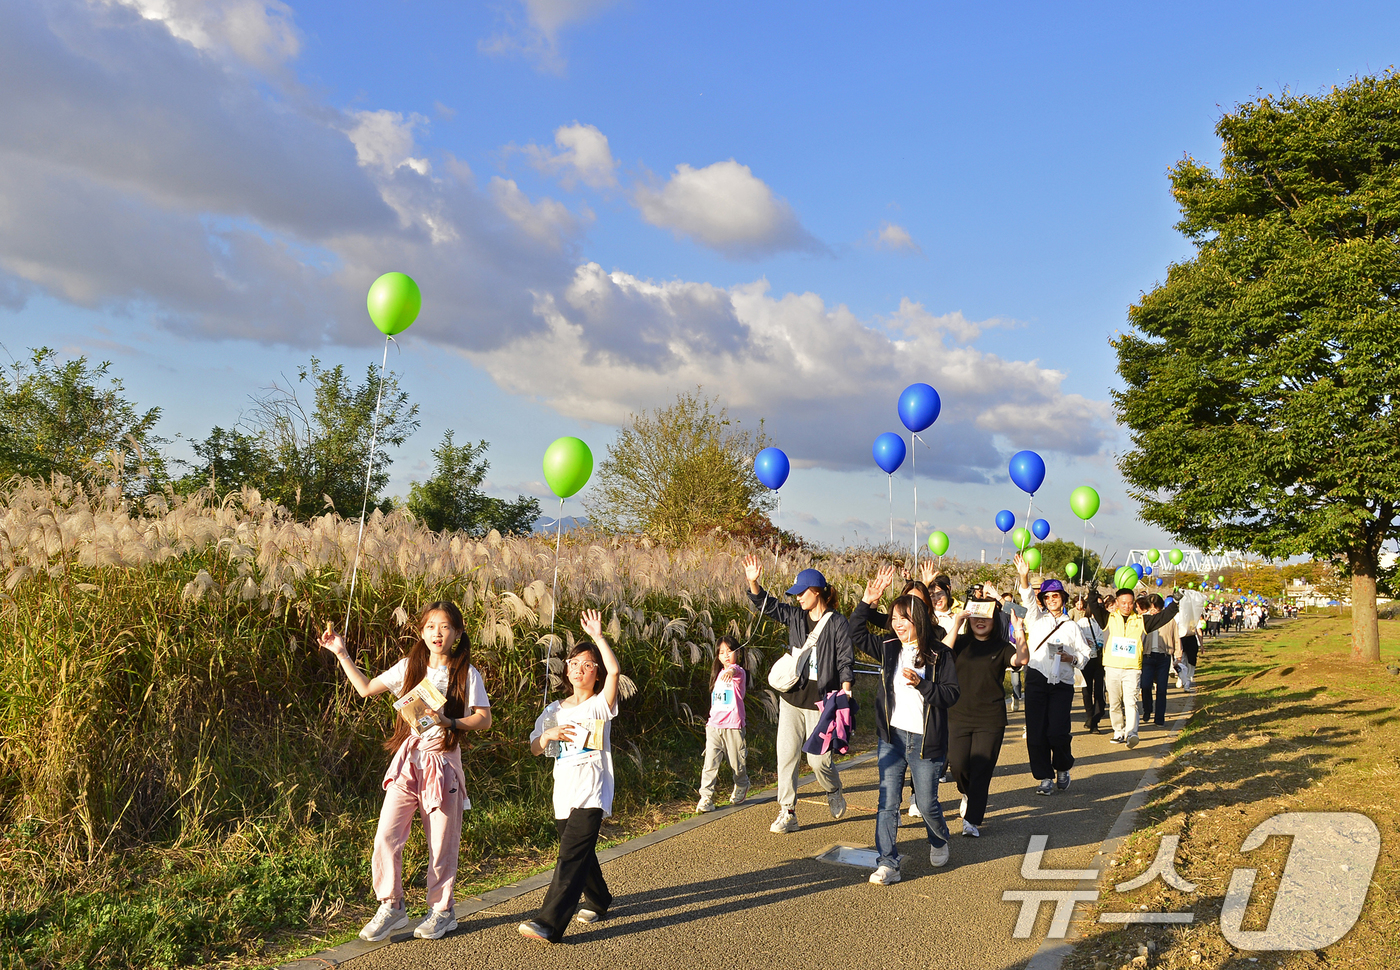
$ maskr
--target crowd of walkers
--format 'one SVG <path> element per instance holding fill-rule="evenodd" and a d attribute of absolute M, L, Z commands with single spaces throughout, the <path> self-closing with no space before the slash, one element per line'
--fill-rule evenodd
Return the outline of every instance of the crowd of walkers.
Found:
<path fill-rule="evenodd" d="M 1107 712 L 1114 742 L 1134 748 L 1143 719 L 1164 725 L 1168 682 L 1174 669 L 1179 690 L 1193 690 L 1200 642 L 1236 621 L 1249 629 L 1251 604 L 1207 605 L 1202 593 L 1186 590 L 1174 602 L 1120 588 L 1106 601 L 1092 587 L 1074 599 L 1056 578 L 1032 586 L 1027 564 L 1016 556 L 1017 590 L 1003 593 L 984 582 L 957 595 L 947 576 L 928 566 L 906 582 L 886 613 L 878 607 L 897 576 L 894 566 L 881 567 L 848 617 L 839 612 L 836 592 L 817 569 L 802 569 L 784 597 L 763 589 L 758 557 L 742 560 L 752 608 L 786 629 L 787 649 L 767 676 L 777 696 L 777 815 L 769 830 L 777 836 L 798 831 L 797 786 L 804 753 L 834 820 L 848 811 L 836 755 L 849 749 L 855 710 L 852 694 L 858 649 L 878 665 L 875 711 L 879 781 L 874 885 L 899 882 L 903 866 L 896 835 L 908 780 L 911 816 L 922 817 L 932 867 L 949 863 L 951 835 L 939 794 L 939 783 L 951 781 L 960 793 L 961 836 L 981 837 L 1010 711 L 1024 708 L 1026 749 L 1036 793 L 1047 796 L 1070 789 L 1074 764 L 1072 719 L 1077 686 L 1087 732 L 1097 734 Z M 372 883 L 380 907 L 359 936 L 380 941 L 407 924 L 401 858 L 416 813 L 427 837 L 427 916 L 413 931 L 420 938 L 437 939 L 456 927 L 453 896 L 464 811 L 469 808 L 459 742 L 464 732 L 490 729 L 491 709 L 483 678 L 474 666 L 461 612 L 451 603 L 435 602 L 418 616 L 419 637 L 404 658 L 372 679 L 359 669 L 342 638 L 329 629 L 321 639 L 362 698 L 389 692 L 399 699 L 426 680 L 445 701 L 412 724 L 402 717 L 386 747 L 392 753 L 372 856 Z M 621 664 L 603 633 L 600 613 L 592 609 L 580 617 L 587 639 L 571 647 L 565 662 L 570 694 L 544 707 L 529 737 L 531 753 L 553 761 L 553 814 L 560 844 L 551 884 L 539 912 L 517 928 L 527 938 L 559 942 L 570 922 L 590 923 L 605 918 L 613 899 L 595 853 L 603 819 L 611 814 L 614 792 L 611 723 L 617 715 Z M 716 643 L 697 812 L 715 811 L 717 779 L 726 760 L 733 776 L 730 805 L 742 804 L 749 793 L 745 701 L 750 686 L 744 646 L 727 635 Z"/>

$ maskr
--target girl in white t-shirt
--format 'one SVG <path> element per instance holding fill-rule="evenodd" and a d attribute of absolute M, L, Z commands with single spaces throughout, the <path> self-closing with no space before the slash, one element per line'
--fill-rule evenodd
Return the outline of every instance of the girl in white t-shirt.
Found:
<path fill-rule="evenodd" d="M 595 852 L 603 818 L 610 815 L 615 787 L 610 734 L 611 720 L 618 715 L 617 696 L 621 669 L 617 658 L 602 633 L 601 616 L 596 609 L 582 613 L 582 627 L 593 643 L 579 643 L 569 653 L 567 672 L 574 693 L 547 706 L 537 720 L 530 736 L 532 754 L 554 758 L 554 813 L 560 841 L 559 856 L 548 893 L 536 917 L 518 926 L 521 936 L 556 943 L 561 941 L 570 917 L 587 924 L 603 918 L 613 899 L 605 881 Z"/>
<path fill-rule="evenodd" d="M 433 724 L 419 735 L 402 716 L 395 719 L 396 731 L 385 747 L 395 753 L 383 780 L 385 795 L 372 856 L 372 885 L 381 906 L 359 935 L 367 941 L 383 940 L 408 923 L 402 883 L 402 853 L 416 812 L 421 816 L 428 847 L 427 899 L 431 912 L 413 932 L 418 938 L 437 939 L 456 928 L 452 894 L 458 867 L 463 811 L 471 806 L 465 795 L 459 736 L 464 731 L 490 729 L 492 717 L 483 679 L 470 660 L 470 641 L 465 634 L 462 613 L 453 603 L 440 601 L 429 604 L 418 617 L 420 636 L 405 658 L 377 677 L 369 680 L 350 657 L 343 639 L 328 628 L 319 643 L 337 657 L 349 681 L 362 698 L 390 692 L 398 697 L 428 678 L 447 700 L 441 709 L 429 711 Z"/>

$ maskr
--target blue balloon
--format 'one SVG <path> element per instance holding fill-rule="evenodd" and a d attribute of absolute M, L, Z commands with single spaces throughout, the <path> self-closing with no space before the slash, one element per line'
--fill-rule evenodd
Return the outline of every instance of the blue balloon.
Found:
<path fill-rule="evenodd" d="M 1011 480 L 1022 490 L 1034 495 L 1044 480 L 1046 471 L 1043 459 L 1034 451 L 1024 450 L 1014 454 L 1009 463 L 1009 473 Z"/>
<path fill-rule="evenodd" d="M 995 523 L 998 530 L 1004 533 L 1011 531 L 1015 526 L 1016 519 L 1014 513 L 1009 510 L 1000 510 L 995 517 Z"/>
<path fill-rule="evenodd" d="M 790 465 L 787 455 L 781 450 L 774 447 L 768 447 L 759 452 L 755 459 L 754 470 L 761 483 L 770 489 L 777 490 L 785 483 L 790 471 Z"/>
<path fill-rule="evenodd" d="M 1159 576 L 1156 580 L 1156 584 L 1159 588 L 1162 584 L 1162 580 Z M 1170 603 L 1170 597 L 1167 602 Z"/>
<path fill-rule="evenodd" d="M 906 454 L 906 446 L 901 436 L 892 432 L 887 432 L 879 435 L 874 441 L 872 452 L 875 463 L 888 474 L 892 474 L 901 466 Z"/>
<path fill-rule="evenodd" d="M 916 383 L 907 387 L 901 394 L 898 401 L 898 413 L 905 427 L 913 432 L 920 432 L 931 426 L 938 418 L 941 408 L 941 400 L 936 389 L 925 383 Z"/>
<path fill-rule="evenodd" d="M 1144 568 L 1144 575 L 1149 575 L 1149 576 L 1153 574 L 1153 567 L 1150 565 L 1146 565 Z"/>
<path fill-rule="evenodd" d="M 1050 534 L 1050 526 L 1047 520 L 1041 518 L 1033 521 L 1030 527 L 1031 531 L 1038 540 L 1044 541 Z"/>
<path fill-rule="evenodd" d="M 1140 580 L 1144 575 L 1144 568 L 1142 564 L 1135 563 L 1130 566 L 1137 574 Z"/>

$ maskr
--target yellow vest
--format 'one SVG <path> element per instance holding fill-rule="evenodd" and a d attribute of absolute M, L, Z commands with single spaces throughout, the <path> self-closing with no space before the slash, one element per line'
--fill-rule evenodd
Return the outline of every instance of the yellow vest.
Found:
<path fill-rule="evenodd" d="M 1104 631 L 1105 641 L 1102 653 L 1103 664 L 1106 668 L 1127 669 L 1141 669 L 1145 631 L 1142 617 L 1136 614 L 1126 619 L 1116 611 L 1112 611 L 1109 615 Z"/>

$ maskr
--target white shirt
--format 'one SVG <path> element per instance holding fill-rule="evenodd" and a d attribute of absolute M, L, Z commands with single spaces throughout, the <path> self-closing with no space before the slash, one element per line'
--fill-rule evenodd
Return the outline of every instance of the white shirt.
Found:
<path fill-rule="evenodd" d="M 1087 615 L 1076 621 L 1080 629 L 1086 644 L 1091 648 L 1091 656 L 1097 656 L 1101 650 L 1104 642 L 1104 632 L 1092 615 Z"/>
<path fill-rule="evenodd" d="M 471 713 L 471 708 L 490 708 L 490 703 L 482 675 L 472 664 L 469 669 L 465 716 Z M 379 675 L 377 679 L 390 689 L 396 698 L 401 697 L 405 691 L 418 685 L 404 685 L 404 679 L 407 667 L 407 658 L 403 658 L 390 668 Z M 425 676 L 445 697 L 448 693 L 450 666 L 445 665 L 437 667 L 427 666 Z M 435 726 L 422 734 L 424 740 L 441 737 L 445 734 L 445 729 L 440 726 Z M 416 765 L 418 755 L 415 750 L 414 755 Z"/>
<path fill-rule="evenodd" d="M 1021 589 L 1022 601 L 1027 610 L 1026 621 L 1028 644 L 1030 648 L 1029 667 L 1038 671 L 1052 684 L 1074 684 L 1075 669 L 1083 667 L 1091 657 L 1091 650 L 1079 625 L 1064 613 L 1053 615 L 1040 606 L 1028 586 Z M 1062 662 L 1058 656 L 1060 649 L 1074 658 L 1073 663 Z"/>
<path fill-rule="evenodd" d="M 924 712 L 925 702 L 917 687 L 908 684 L 903 671 L 907 669 L 916 670 L 917 645 L 901 644 L 901 652 L 899 666 L 894 673 L 889 721 L 891 728 L 898 728 L 913 734 L 924 734 Z"/>
<path fill-rule="evenodd" d="M 600 809 L 610 817 L 614 794 L 614 775 L 610 733 L 611 720 L 618 715 L 617 705 L 609 707 L 599 692 L 578 705 L 565 707 L 560 700 L 550 704 L 536 720 L 529 740 L 536 741 L 549 729 L 561 725 L 576 725 L 573 742 L 549 741 L 545 753 L 555 759 L 553 803 L 556 819 L 567 819 L 574 808 Z"/>

